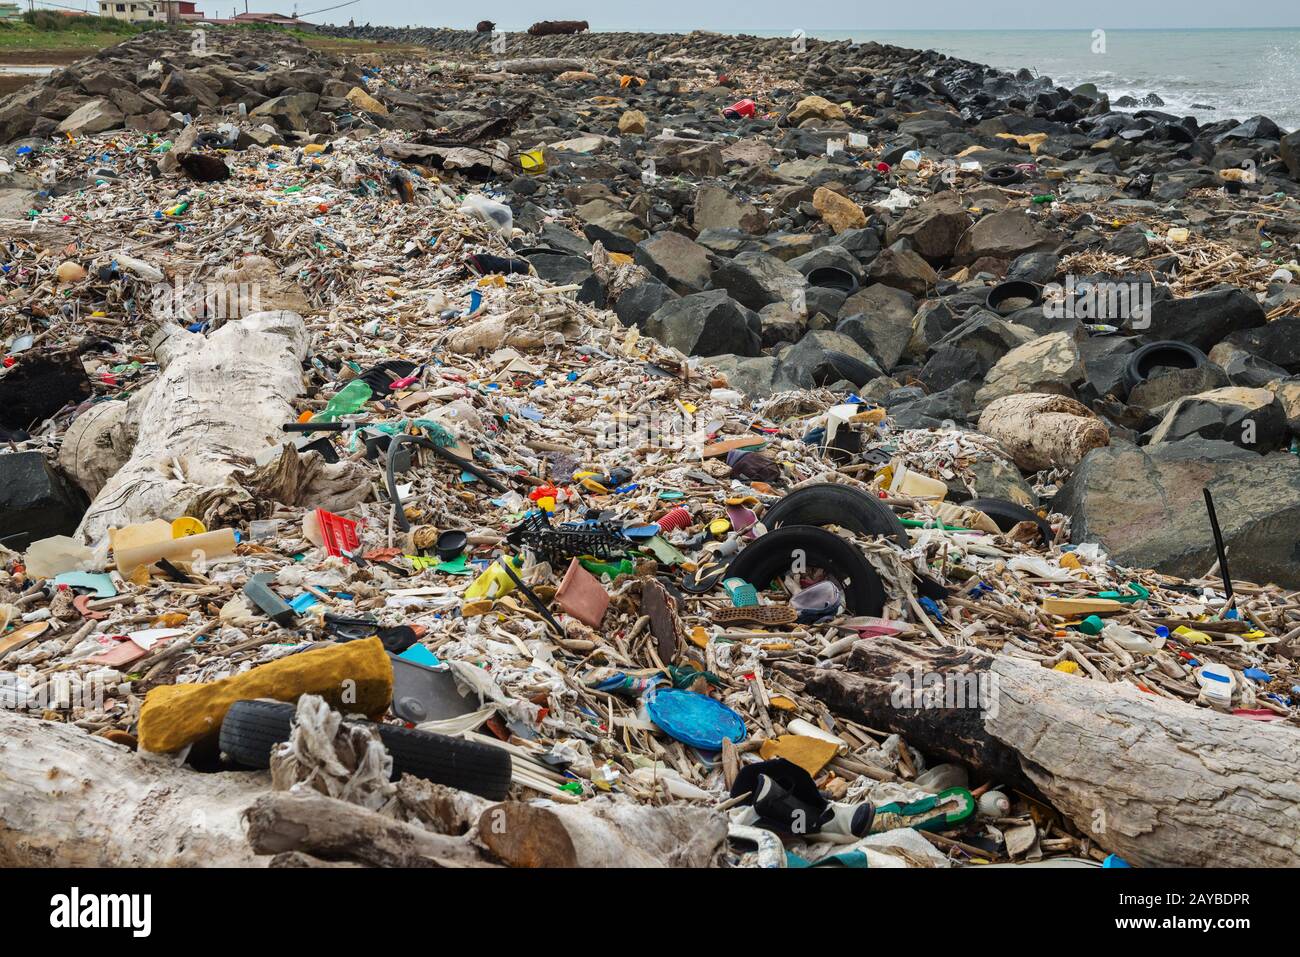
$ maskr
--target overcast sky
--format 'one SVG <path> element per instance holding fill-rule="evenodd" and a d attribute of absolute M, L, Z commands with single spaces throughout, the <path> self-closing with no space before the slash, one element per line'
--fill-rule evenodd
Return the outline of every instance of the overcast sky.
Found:
<path fill-rule="evenodd" d="M 502 30 L 521 29 L 539 19 L 587 19 L 593 29 L 629 29 L 675 31 L 710 29 L 731 32 L 792 29 L 869 31 L 875 29 L 1085 29 L 1237 27 L 1300 27 L 1300 4 L 1293 0 L 1259 0 L 1227 4 L 1219 0 L 1091 0 L 1087 4 L 1045 3 L 1040 0 L 933 0 L 883 5 L 841 0 L 747 0 L 656 0 L 650 3 L 612 4 L 604 0 L 485 0 L 471 4 L 424 4 L 393 0 L 360 0 L 348 6 L 307 17 L 316 22 L 346 23 L 350 17 L 358 23 L 470 27 L 483 17 L 495 21 Z M 233 3 L 243 9 L 243 0 L 200 0 L 199 8 L 227 16 Z M 250 9 L 292 11 L 293 0 L 250 0 Z M 297 0 L 300 15 L 331 6 L 339 0 Z"/>

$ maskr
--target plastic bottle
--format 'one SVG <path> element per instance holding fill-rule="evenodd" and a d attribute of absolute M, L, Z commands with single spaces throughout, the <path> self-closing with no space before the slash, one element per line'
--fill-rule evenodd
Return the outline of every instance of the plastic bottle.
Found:
<path fill-rule="evenodd" d="M 170 561 L 190 562 L 200 559 L 209 559 L 233 553 L 239 539 L 233 529 L 223 529 L 180 538 L 172 538 L 168 524 L 167 536 L 124 548 L 118 541 L 114 545 L 114 557 L 119 571 L 126 576 L 142 565 L 149 565 L 164 558 Z"/>
<path fill-rule="evenodd" d="M 1165 645 L 1164 637 L 1153 641 L 1117 623 L 1106 621 L 1100 633 L 1102 638 L 1112 640 L 1124 650 L 1131 653 L 1153 653 Z"/>
<path fill-rule="evenodd" d="M 355 379 L 333 396 L 322 411 L 312 417 L 312 422 L 334 422 L 343 416 L 355 413 L 364 407 L 373 395 L 373 391 L 367 383 L 360 379 Z"/>

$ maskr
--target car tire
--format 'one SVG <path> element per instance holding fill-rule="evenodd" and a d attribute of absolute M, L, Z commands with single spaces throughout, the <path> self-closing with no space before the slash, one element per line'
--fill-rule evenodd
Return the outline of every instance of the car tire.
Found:
<path fill-rule="evenodd" d="M 978 498 L 962 503 L 967 507 L 979 510 L 988 516 L 1003 532 L 1007 532 L 1017 524 L 1024 521 L 1032 521 L 1037 525 L 1044 547 L 1049 546 L 1054 540 L 1054 534 L 1049 523 L 1030 510 L 1018 504 L 1006 499 L 992 497 L 988 498 Z"/>
<path fill-rule="evenodd" d="M 910 540 L 904 527 L 892 508 L 880 500 L 854 487 L 833 483 L 821 483 L 806 486 L 789 493 L 769 508 L 762 517 L 763 524 L 771 530 L 786 525 L 824 526 L 834 524 L 861 535 L 870 536 L 882 535 L 891 538 L 904 548 L 909 547 Z"/>
<path fill-rule="evenodd" d="M 885 598 L 883 583 L 862 552 L 848 541 L 819 527 L 800 525 L 786 525 L 763 535 L 746 547 L 732 562 L 728 568 L 727 576 L 740 578 L 761 591 L 790 568 L 797 553 L 803 553 L 808 567 L 822 570 L 837 580 L 845 596 L 846 607 L 852 615 L 879 616 L 883 610 Z"/>
<path fill-rule="evenodd" d="M 376 724 L 380 737 L 393 759 L 392 781 L 404 773 L 496 800 L 505 798 L 511 781 L 512 767 L 510 756 L 504 749 L 452 737 L 386 724 Z M 295 709 L 293 705 L 275 701 L 249 700 L 236 702 L 229 710 L 222 724 L 219 739 L 221 751 L 242 767 L 269 769 L 272 747 L 290 738 Z"/>
<path fill-rule="evenodd" d="M 1169 340 L 1161 340 L 1143 345 L 1130 354 L 1124 369 L 1123 381 L 1127 393 L 1147 379 L 1151 371 L 1162 366 L 1186 369 L 1200 368 L 1208 362 L 1207 356 L 1197 347 L 1181 342 Z"/>

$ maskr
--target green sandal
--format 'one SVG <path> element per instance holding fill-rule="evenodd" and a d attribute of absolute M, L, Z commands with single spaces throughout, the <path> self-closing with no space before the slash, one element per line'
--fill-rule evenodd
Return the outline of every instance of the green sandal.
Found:
<path fill-rule="evenodd" d="M 954 787 L 933 796 L 907 804 L 895 802 L 877 807 L 870 829 L 870 833 L 879 833 L 904 827 L 935 832 L 951 829 L 969 819 L 976 811 L 976 802 L 970 791 L 964 788 Z"/>

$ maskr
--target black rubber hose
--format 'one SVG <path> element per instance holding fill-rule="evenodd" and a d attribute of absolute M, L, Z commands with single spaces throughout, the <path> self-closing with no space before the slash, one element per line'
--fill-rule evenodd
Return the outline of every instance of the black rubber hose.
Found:
<path fill-rule="evenodd" d="M 386 465 L 386 480 L 388 492 L 393 503 L 395 521 L 400 531 L 409 531 L 411 526 L 404 514 L 401 499 L 396 487 L 395 476 L 396 454 L 403 445 L 412 444 L 429 449 L 439 456 L 476 476 L 495 491 L 506 492 L 510 490 L 494 477 L 471 462 L 442 447 L 425 437 L 405 433 L 393 437 L 388 445 Z"/>

